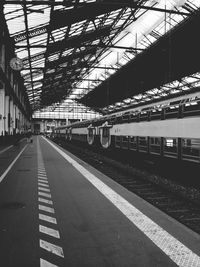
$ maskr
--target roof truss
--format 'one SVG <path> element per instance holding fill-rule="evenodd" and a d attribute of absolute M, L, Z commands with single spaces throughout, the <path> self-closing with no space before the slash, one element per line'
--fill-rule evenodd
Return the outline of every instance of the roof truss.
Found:
<path fill-rule="evenodd" d="M 14 24 L 21 26 L 10 32 L 14 40 L 16 49 L 16 55 L 23 59 L 24 67 L 22 73 L 28 93 L 33 109 L 45 107 L 64 100 L 67 97 L 74 94 L 73 88 L 78 88 L 80 81 L 90 80 L 87 76 L 95 69 L 105 69 L 105 74 L 111 70 L 116 70 L 120 68 L 120 64 L 115 66 L 107 67 L 101 65 L 101 61 L 105 54 L 114 48 L 125 50 L 130 54 L 137 54 L 138 51 L 143 51 L 143 47 L 132 48 L 115 45 L 114 39 L 119 36 L 122 31 L 141 16 L 149 10 L 168 13 L 180 16 L 186 16 L 193 11 L 193 6 L 188 4 L 184 10 L 176 10 L 157 8 L 151 1 L 141 0 L 136 1 L 124 0 L 104 0 L 100 1 L 90 0 L 80 0 L 64 1 L 49 0 L 43 1 L 37 0 L 3 0 L 4 10 L 5 16 L 10 30 Z M 102 79 L 91 79 L 94 83 Z"/>

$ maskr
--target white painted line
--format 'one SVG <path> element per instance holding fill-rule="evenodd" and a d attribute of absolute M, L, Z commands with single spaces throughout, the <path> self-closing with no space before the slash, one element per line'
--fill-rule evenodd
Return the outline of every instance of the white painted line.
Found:
<path fill-rule="evenodd" d="M 46 174 L 38 173 L 38 176 L 44 177 L 48 177 L 47 176 Z"/>
<path fill-rule="evenodd" d="M 47 175 L 36 174 L 39 175 L 37 176 L 43 178 L 47 178 Z"/>
<path fill-rule="evenodd" d="M 47 181 L 48 180 L 47 177 L 42 177 L 38 176 L 38 179 L 43 179 L 41 180 Z"/>
<path fill-rule="evenodd" d="M 57 224 L 56 218 L 42 214 L 39 214 L 39 219 L 42 220 L 46 221 L 50 223 Z"/>
<path fill-rule="evenodd" d="M 6 170 L 0 177 L 0 182 L 2 182 L 2 181 L 10 170 L 20 156 L 26 148 L 27 146 L 26 144 L 25 146 L 17 156 L 12 162 Z"/>
<path fill-rule="evenodd" d="M 40 182 L 48 184 L 48 182 L 45 178 L 45 180 L 41 179 L 38 179 L 38 182 Z"/>
<path fill-rule="evenodd" d="M 39 204 L 39 210 L 41 210 L 51 213 L 55 213 L 54 209 L 46 206 L 42 205 Z"/>
<path fill-rule="evenodd" d="M 40 267 L 58 267 L 58 266 L 51 263 L 43 259 L 40 259 Z"/>
<path fill-rule="evenodd" d="M 43 184 L 45 183 L 38 182 L 38 185 L 46 187 L 50 187 L 49 186 L 48 184 Z"/>
<path fill-rule="evenodd" d="M 38 176 L 40 176 L 47 177 L 46 173 L 44 173 L 38 172 Z"/>
<path fill-rule="evenodd" d="M 45 204 L 53 205 L 53 202 L 50 200 L 49 200 L 42 198 L 39 197 L 38 200 L 40 202 L 47 203 Z"/>
<path fill-rule="evenodd" d="M 6 151 L 12 147 L 14 146 L 12 145 L 10 146 L 9 146 L 4 149 L 0 151 L 0 154 L 4 153 Z"/>
<path fill-rule="evenodd" d="M 38 195 L 43 196 L 49 198 L 51 198 L 51 194 L 49 194 L 42 192 L 38 192 Z"/>
<path fill-rule="evenodd" d="M 52 253 L 64 258 L 64 256 L 63 249 L 60 247 L 50 243 L 46 241 L 40 239 L 40 247 Z"/>
<path fill-rule="evenodd" d="M 47 177 L 44 177 L 38 176 L 38 179 L 48 180 Z"/>
<path fill-rule="evenodd" d="M 39 230 L 40 232 L 45 234 L 48 235 L 49 235 L 56 238 L 60 239 L 60 236 L 59 231 L 56 230 L 42 225 L 39 225 Z"/>
<path fill-rule="evenodd" d="M 52 147 L 70 163 L 92 184 L 116 207 L 139 229 L 173 261 L 180 267 L 200 267 L 200 257 L 178 240 L 148 217 L 122 197 L 99 179 L 60 149 L 48 140 L 44 138 Z"/>
<path fill-rule="evenodd" d="M 47 192 L 50 192 L 50 189 L 45 188 L 41 187 L 38 187 L 38 191 L 39 190 Z"/>

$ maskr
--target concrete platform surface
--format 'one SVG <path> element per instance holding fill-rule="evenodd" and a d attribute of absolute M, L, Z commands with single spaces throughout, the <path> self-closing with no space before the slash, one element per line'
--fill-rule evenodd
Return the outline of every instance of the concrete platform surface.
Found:
<path fill-rule="evenodd" d="M 19 147 L 13 147 L 0 155 L 0 267 L 49 267 L 54 266 L 79 267 L 113 267 L 133 267 L 200 266 L 200 236 L 196 234 L 143 200 L 84 162 L 45 138 L 38 136 L 33 138 L 33 143 L 22 142 Z"/>

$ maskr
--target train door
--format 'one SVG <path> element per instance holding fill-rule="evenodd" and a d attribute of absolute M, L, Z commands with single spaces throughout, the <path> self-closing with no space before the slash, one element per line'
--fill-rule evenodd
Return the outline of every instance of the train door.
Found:
<path fill-rule="evenodd" d="M 111 137 L 110 130 L 112 126 L 113 125 L 108 125 L 108 122 L 106 122 L 101 126 L 99 127 L 100 131 L 100 142 L 102 147 L 104 148 L 108 148 L 111 144 Z"/>
<path fill-rule="evenodd" d="M 94 127 L 91 125 L 89 125 L 87 131 L 88 129 L 87 137 L 87 141 L 89 145 L 93 145 L 95 140 L 95 127 Z"/>
<path fill-rule="evenodd" d="M 68 131 L 68 140 L 71 141 L 72 139 L 72 128 L 69 128 Z"/>

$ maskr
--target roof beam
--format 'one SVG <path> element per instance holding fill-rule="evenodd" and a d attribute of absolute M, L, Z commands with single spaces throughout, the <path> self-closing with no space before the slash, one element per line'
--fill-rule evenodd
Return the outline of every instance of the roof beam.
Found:
<path fill-rule="evenodd" d="M 45 48 L 48 46 L 46 45 L 40 45 L 42 44 L 35 45 L 33 44 L 28 47 L 33 48 Z M 15 45 L 15 48 L 18 49 L 23 48 L 27 48 L 27 45 Z"/>
<path fill-rule="evenodd" d="M 59 11 L 60 10 L 57 10 L 53 13 L 52 18 L 50 23 L 50 27 L 53 29 L 57 29 L 65 26 L 80 22 L 84 20 L 92 20 L 98 16 L 101 15 L 114 11 L 121 8 L 125 8 L 126 7 L 124 4 L 118 5 L 109 4 L 103 5 L 100 3 L 91 3 L 89 4 L 82 4 L 77 8 Z"/>
<path fill-rule="evenodd" d="M 27 46 L 29 61 L 30 76 L 31 80 L 31 84 L 33 99 L 33 101 L 35 96 L 34 95 L 33 80 L 32 68 L 31 61 L 30 56 L 31 58 L 30 47 L 30 41 L 28 35 L 28 18 L 26 4 L 26 0 L 23 0 L 23 5 L 24 3 L 23 8 L 24 15 L 25 25 L 26 32 L 27 42 Z"/>
<path fill-rule="evenodd" d="M 164 12 L 174 14 L 184 15 L 188 16 L 190 13 L 175 11 L 177 10 L 173 10 L 158 8 L 150 6 L 146 6 L 138 4 L 134 1 L 126 0 L 122 0 L 118 2 L 114 2 L 105 0 L 104 1 L 92 3 L 78 3 L 79 9 L 85 7 L 93 6 L 95 7 L 93 11 L 98 7 L 103 10 L 102 7 L 106 7 L 106 8 L 112 9 L 107 11 L 108 12 L 110 12 L 113 10 L 116 10 L 120 8 L 130 7 L 131 8 L 139 8 L 147 10 L 151 10 L 160 12 Z M 26 0 L 26 5 L 50 5 L 57 6 L 61 5 L 66 7 L 70 7 L 74 6 L 74 4 L 67 1 L 58 1 L 54 2 L 50 1 L 30 0 Z M 20 0 L 4 0 L 4 4 L 17 4 L 24 5 L 24 3 Z M 94 13 L 94 17 L 99 15 L 97 14 L 99 13 L 95 14 Z M 103 13 L 103 14 L 106 13 L 106 9 Z M 92 14 L 93 17 L 93 13 L 88 13 Z M 83 20 L 85 19 L 80 19 Z"/>
<path fill-rule="evenodd" d="M 56 42 L 49 45 L 47 51 L 49 54 L 53 53 L 61 49 L 66 48 L 71 48 L 84 46 L 86 42 L 96 40 L 102 37 L 102 36 L 109 35 L 110 31 L 110 26 L 107 26 L 107 25 L 103 27 L 94 31 L 94 30 L 89 31 L 83 34 L 77 35 L 70 38 L 64 39 L 66 40 Z"/>
<path fill-rule="evenodd" d="M 145 49 L 139 48 L 130 47 L 118 46 L 114 44 L 112 45 L 113 44 L 108 45 L 106 44 L 101 43 L 97 44 L 98 45 L 94 44 L 96 45 L 90 44 L 85 45 L 88 47 L 94 47 L 109 48 L 113 48 L 125 50 L 134 51 L 142 51 Z"/>
<path fill-rule="evenodd" d="M 78 58 L 80 58 L 89 54 L 94 54 L 96 52 L 96 48 L 92 47 L 92 48 L 87 49 L 83 51 L 78 52 L 73 55 L 66 56 L 54 61 L 48 62 L 47 63 L 45 67 L 47 68 L 51 68 L 64 63 L 67 62 L 74 62 L 72 61 Z"/>

